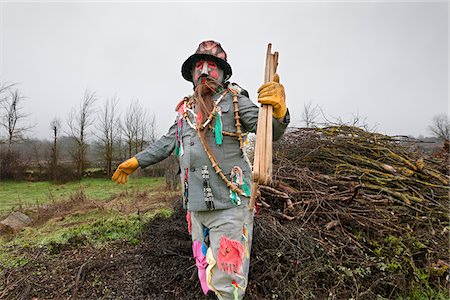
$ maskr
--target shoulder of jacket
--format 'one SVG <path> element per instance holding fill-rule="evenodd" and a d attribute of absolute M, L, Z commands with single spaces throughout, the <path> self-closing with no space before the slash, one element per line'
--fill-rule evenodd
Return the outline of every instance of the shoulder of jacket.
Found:
<path fill-rule="evenodd" d="M 184 103 L 188 101 L 189 101 L 189 99 L 193 96 L 191 95 L 189 96 L 184 97 L 176 106 L 175 109 L 176 112 L 180 112 L 179 111 L 183 106 Z"/>
<path fill-rule="evenodd" d="M 227 86 L 228 89 L 233 92 L 233 91 L 237 94 L 242 95 L 248 98 L 249 98 L 249 96 L 248 92 L 244 89 L 238 84 L 233 82 L 234 83 L 229 83 Z"/>

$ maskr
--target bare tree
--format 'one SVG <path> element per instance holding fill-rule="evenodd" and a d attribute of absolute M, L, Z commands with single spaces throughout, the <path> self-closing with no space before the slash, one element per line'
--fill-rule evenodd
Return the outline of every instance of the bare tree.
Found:
<path fill-rule="evenodd" d="M 301 118 L 307 128 L 311 128 L 317 124 L 317 118 L 319 117 L 320 113 L 320 109 L 317 105 L 313 106 L 311 101 L 307 103 L 304 103 L 304 106 Z"/>
<path fill-rule="evenodd" d="M 95 112 L 95 108 L 94 106 L 97 99 L 96 93 L 86 89 L 84 96 L 78 108 L 73 108 L 70 113 L 67 122 L 69 131 L 68 135 L 75 141 L 76 145 L 75 149 L 72 154 L 76 167 L 79 178 L 81 177 L 86 165 L 86 154 L 88 145 L 87 142 L 89 136 L 88 129 L 94 122 Z"/>
<path fill-rule="evenodd" d="M 137 153 L 141 151 L 142 151 L 148 131 L 145 122 L 146 124 L 147 118 L 147 110 L 145 110 L 139 105 L 140 108 L 138 112 L 134 116 L 134 123 L 135 121 L 134 127 L 136 130 L 135 139 L 133 143 L 135 147 L 134 152 Z"/>
<path fill-rule="evenodd" d="M 432 124 L 428 127 L 429 131 L 436 137 L 443 140 L 450 140 L 450 123 L 449 118 L 447 114 L 441 114 L 434 116 L 432 120 Z"/>
<path fill-rule="evenodd" d="M 7 104 L 3 103 L 7 100 L 8 96 L 9 98 L 10 90 L 15 84 L 9 84 L 5 82 L 0 81 L 0 108 L 2 111 L 0 114 L 0 119 L 3 120 L 4 116 L 4 106 Z M 6 143 L 2 138 L 2 135 L 0 131 L 0 146 Z M 1 147 L 0 149 L 1 151 Z"/>
<path fill-rule="evenodd" d="M 166 187 L 170 190 L 176 190 L 179 183 L 179 178 L 178 174 L 179 166 L 178 160 L 175 155 L 170 155 L 169 157 L 165 159 L 162 163 L 165 171 L 164 174 L 166 183 Z"/>
<path fill-rule="evenodd" d="M 53 142 L 51 148 L 51 157 L 50 168 L 51 170 L 55 170 L 55 169 L 58 164 L 58 137 L 60 133 L 61 127 L 61 120 L 55 117 L 50 123 L 50 128 L 52 132 L 53 138 Z"/>
<path fill-rule="evenodd" d="M 134 148 L 133 144 L 136 139 L 138 129 L 136 128 L 135 123 L 136 115 L 139 114 L 139 104 L 137 101 L 133 101 L 131 105 L 128 108 L 125 114 L 122 130 L 128 150 L 128 157 L 131 157 L 133 153 L 133 148 Z"/>
<path fill-rule="evenodd" d="M 125 114 L 122 131 L 128 148 L 128 158 L 135 154 L 143 150 L 148 143 L 153 143 L 156 139 L 156 122 L 154 113 L 149 116 L 148 111 L 141 106 L 137 100 L 134 100 L 128 109 Z"/>
<path fill-rule="evenodd" d="M 136 150 L 138 152 L 143 150 L 147 145 L 156 142 L 156 119 L 154 113 L 149 114 L 145 109 L 140 116 L 141 120 L 137 122 L 140 126 L 137 137 L 136 144 L 138 146 Z"/>
<path fill-rule="evenodd" d="M 7 94 L 8 96 L 8 91 L 12 89 L 16 84 L 9 84 L 5 82 L 0 82 L 0 103 L 1 103 L 6 100 Z"/>
<path fill-rule="evenodd" d="M 99 122 L 97 126 L 98 132 L 97 136 L 99 140 L 103 157 L 104 158 L 107 175 L 109 178 L 112 174 L 112 164 L 114 151 L 116 147 L 120 141 L 120 119 L 117 113 L 117 109 L 118 99 L 115 97 L 106 100 L 99 114 Z"/>
<path fill-rule="evenodd" d="M 359 127 L 365 130 L 366 131 L 374 131 L 377 126 L 377 124 L 376 124 L 371 127 L 367 119 L 367 117 L 364 117 L 359 114 L 359 112 L 355 113 L 352 113 L 352 120 L 347 123 L 347 125 L 358 127 Z"/>
<path fill-rule="evenodd" d="M 123 135 L 124 130 L 124 126 L 122 122 L 120 122 L 120 133 L 118 136 L 117 144 L 118 146 L 116 150 L 116 156 L 118 160 L 118 161 L 122 161 L 128 158 L 129 158 L 128 151 L 126 140 Z"/>
<path fill-rule="evenodd" d="M 3 99 L 1 103 L 0 126 L 6 130 L 7 141 L 6 142 L 8 146 L 8 151 L 10 154 L 13 144 L 23 139 L 26 132 L 34 126 L 28 125 L 22 125 L 23 121 L 28 117 L 28 114 L 23 113 L 23 103 L 24 97 L 20 95 L 19 89 L 9 89 L 7 95 Z"/>

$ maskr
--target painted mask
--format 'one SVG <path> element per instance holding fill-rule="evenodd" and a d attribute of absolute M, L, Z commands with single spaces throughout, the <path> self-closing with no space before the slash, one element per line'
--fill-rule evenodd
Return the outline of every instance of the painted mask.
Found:
<path fill-rule="evenodd" d="M 196 86 L 199 84 L 204 82 L 204 78 L 208 77 L 208 76 L 215 79 L 219 82 L 222 83 L 224 78 L 224 72 L 214 61 L 208 60 L 200 60 L 194 65 L 193 72 L 193 77 L 195 85 Z"/>

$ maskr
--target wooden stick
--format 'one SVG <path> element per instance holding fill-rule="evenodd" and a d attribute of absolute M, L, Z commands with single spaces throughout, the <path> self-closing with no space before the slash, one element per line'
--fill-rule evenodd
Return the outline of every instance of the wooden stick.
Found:
<path fill-rule="evenodd" d="M 273 107 L 269 105 L 262 105 L 259 109 L 256 139 L 254 155 L 254 161 L 252 177 L 252 186 L 249 207 L 252 211 L 254 207 L 256 195 L 259 184 L 263 184 L 267 185 L 271 183 L 272 179 L 272 146 L 273 130 L 272 132 Z M 272 81 L 278 65 L 278 52 L 271 53 L 272 46 L 269 42 L 267 49 L 264 82 L 266 83 Z"/>
<path fill-rule="evenodd" d="M 261 150 L 259 146 L 261 137 L 257 135 L 256 137 L 254 153 L 254 162 L 253 167 L 252 178 L 253 182 L 257 183 L 259 182 L 260 174 L 259 165 L 260 167 L 260 154 Z M 258 127 L 259 125 L 259 120 L 264 118 L 263 117 L 263 111 L 260 107 L 259 109 L 258 118 Z"/>
<path fill-rule="evenodd" d="M 273 134 L 272 125 L 273 107 L 269 105 L 263 105 L 267 107 L 267 112 L 266 121 L 267 119 L 266 128 L 266 135 L 265 133 L 266 141 L 264 144 L 264 148 L 266 149 L 265 158 L 266 159 L 264 169 L 265 179 L 263 183 L 267 185 L 272 182 L 272 146 Z M 275 75 L 278 62 L 278 52 L 273 53 L 275 54 L 270 54 L 269 75 L 269 81 L 273 81 L 274 73 Z"/>
<path fill-rule="evenodd" d="M 260 154 L 258 170 L 259 168 L 259 178 L 258 182 L 261 183 L 265 181 L 266 177 L 265 171 L 266 161 L 266 148 L 265 146 L 267 141 L 266 139 L 267 131 L 266 133 L 267 123 L 267 111 L 268 110 L 263 107 L 259 109 L 263 110 L 262 111 L 262 118 L 260 122 L 259 122 L 258 129 L 260 125 L 261 131 L 258 147 Z"/>

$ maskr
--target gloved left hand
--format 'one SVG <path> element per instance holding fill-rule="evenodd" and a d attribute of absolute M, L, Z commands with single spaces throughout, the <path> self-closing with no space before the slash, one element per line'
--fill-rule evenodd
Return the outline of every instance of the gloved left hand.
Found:
<path fill-rule="evenodd" d="M 128 180 L 128 176 L 132 173 L 139 167 L 139 163 L 136 157 L 132 157 L 119 165 L 112 177 L 112 180 L 118 182 L 116 183 L 122 184 L 126 183 Z"/>
<path fill-rule="evenodd" d="M 271 105 L 273 106 L 273 116 L 278 119 L 282 118 L 286 115 L 287 109 L 285 101 L 285 95 L 284 86 L 279 83 L 279 75 L 275 73 L 273 81 L 263 84 L 258 90 L 258 102 L 262 104 Z"/>

